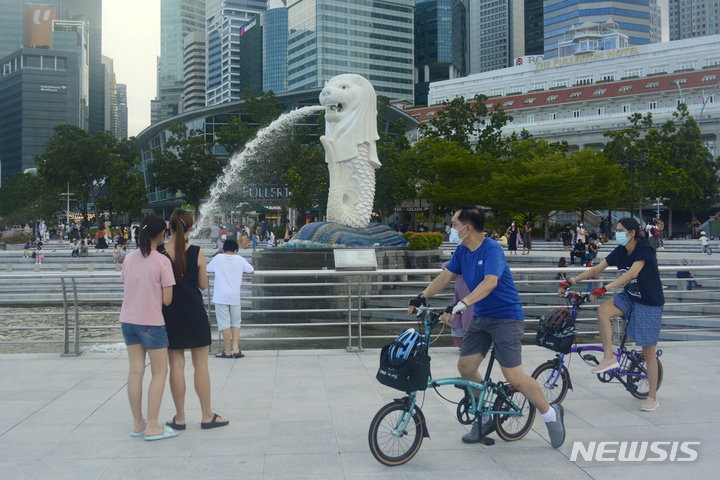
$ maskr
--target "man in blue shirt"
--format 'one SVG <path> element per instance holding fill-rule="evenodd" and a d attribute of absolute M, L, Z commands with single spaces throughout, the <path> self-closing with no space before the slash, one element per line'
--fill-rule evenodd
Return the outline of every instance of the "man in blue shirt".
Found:
<path fill-rule="evenodd" d="M 521 342 L 524 332 L 522 305 L 502 248 L 497 242 L 485 235 L 484 230 L 485 219 L 483 210 L 475 205 L 458 208 L 452 219 L 450 240 L 459 244 L 446 269 L 421 293 L 410 301 L 408 313 L 412 314 L 417 306 L 426 305 L 426 299 L 442 292 L 456 274 L 461 274 L 471 293 L 448 308 L 441 319 L 447 323 L 472 304 L 474 311 L 473 319 L 465 332 L 458 362 L 458 370 L 462 378 L 480 383 L 484 380 L 478 370 L 493 341 L 495 345 L 495 355 L 507 381 L 520 391 L 538 410 L 546 423 L 552 446 L 557 449 L 565 440 L 564 410 L 560 404 L 549 406 L 537 381 L 523 372 L 521 356 Z M 462 438 L 464 443 L 479 443 L 489 432 L 490 418 L 483 417 L 481 425 L 477 418 L 470 432 Z"/>

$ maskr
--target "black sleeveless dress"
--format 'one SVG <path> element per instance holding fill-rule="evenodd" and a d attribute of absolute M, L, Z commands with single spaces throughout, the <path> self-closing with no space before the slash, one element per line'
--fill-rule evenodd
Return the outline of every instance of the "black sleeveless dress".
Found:
<path fill-rule="evenodd" d="M 185 276 L 173 286 L 173 298 L 170 306 L 163 306 L 163 314 L 165 321 L 169 345 L 168 349 L 186 349 L 207 346 L 211 345 L 211 331 L 208 316 L 204 305 L 202 293 L 198 285 L 198 256 L 201 249 L 197 246 L 191 245 L 186 251 L 187 266 Z M 158 251 L 169 257 L 163 246 L 159 246 Z"/>

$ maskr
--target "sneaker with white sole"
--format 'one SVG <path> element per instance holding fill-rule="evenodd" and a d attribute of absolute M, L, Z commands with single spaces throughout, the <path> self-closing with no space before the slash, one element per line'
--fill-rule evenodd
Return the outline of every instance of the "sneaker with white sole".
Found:
<path fill-rule="evenodd" d="M 600 363 L 591 370 L 591 374 L 598 374 L 603 373 L 609 370 L 615 369 L 619 367 L 618 361 L 614 358 L 611 360 L 607 360 L 603 359 Z"/>
<path fill-rule="evenodd" d="M 552 448 L 559 448 L 564 443 L 565 437 L 564 414 L 564 408 L 559 404 L 551 404 L 549 408 L 554 408 L 556 413 L 556 420 L 553 422 L 547 422 L 546 425 L 550 439 Z"/>
<path fill-rule="evenodd" d="M 643 411 L 648 412 L 656 410 L 659 406 L 659 400 L 653 398 L 648 396 L 645 400 L 641 405 L 640 410 Z"/>

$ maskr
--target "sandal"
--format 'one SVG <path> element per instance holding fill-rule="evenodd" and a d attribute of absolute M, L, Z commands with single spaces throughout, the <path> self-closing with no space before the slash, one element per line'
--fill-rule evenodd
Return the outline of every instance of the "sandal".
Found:
<path fill-rule="evenodd" d="M 226 426 L 229 424 L 229 420 L 225 420 L 224 422 L 218 422 L 219 415 L 215 413 L 213 419 L 209 422 L 202 422 L 201 424 L 201 428 L 204 429 L 209 429 L 221 427 Z"/>
<path fill-rule="evenodd" d="M 233 355 L 232 354 L 228 356 L 224 351 L 221 352 L 215 355 L 216 358 L 228 358 L 232 359 L 233 357 Z"/>
<path fill-rule="evenodd" d="M 167 427 L 168 426 L 169 426 L 175 430 L 185 430 L 186 428 L 186 424 L 180 424 L 176 423 L 176 416 L 175 415 L 171 421 L 166 422 Z"/>
<path fill-rule="evenodd" d="M 236 353 L 233 352 L 232 356 L 235 358 L 243 358 L 245 355 L 240 351 L 239 351 Z"/>

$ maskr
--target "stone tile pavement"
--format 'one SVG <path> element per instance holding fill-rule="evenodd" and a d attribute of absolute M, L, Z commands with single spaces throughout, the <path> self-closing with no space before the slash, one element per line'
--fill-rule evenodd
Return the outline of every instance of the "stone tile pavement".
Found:
<path fill-rule="evenodd" d="M 459 439 L 467 429 L 455 420 L 455 405 L 443 401 L 432 391 L 426 392 L 423 408 L 431 438 L 424 441 L 418 455 L 405 465 L 391 468 L 378 463 L 370 453 L 367 440 L 370 421 L 380 407 L 400 395 L 374 381 L 379 350 L 351 353 L 338 350 L 275 351 L 248 351 L 245 359 L 210 359 L 214 410 L 232 421 L 228 427 L 206 431 L 199 427 L 199 404 L 192 388 L 192 366 L 188 358 L 187 410 L 189 427 L 176 438 L 151 443 L 129 436 L 132 423 L 126 395 L 127 358 L 125 353 L 96 353 L 70 358 L 49 354 L 0 354 L 0 479 L 261 479 L 454 479 L 471 477 L 494 479 L 613 479 L 617 478 L 690 479 L 719 478 L 720 411 L 717 407 L 720 390 L 720 342 L 682 342 L 662 344 L 665 375 L 659 394 L 661 408 L 651 414 L 638 411 L 639 403 L 619 384 L 601 384 L 576 355 L 569 366 L 574 387 L 565 400 L 567 435 L 565 443 L 558 451 L 549 446 L 546 430 L 538 415 L 532 431 L 521 441 L 507 443 L 497 438 L 495 446 L 464 445 Z M 696 462 L 637 462 L 629 463 L 569 460 L 575 442 L 627 441 L 698 441 Z M 434 377 L 455 376 L 456 350 L 444 347 L 432 350 Z M 524 361 L 528 374 L 541 362 L 552 357 L 551 351 L 525 346 Z M 164 421 L 173 418 L 172 399 L 167 387 L 160 415 Z M 460 391 L 448 386 L 440 392 L 457 401 Z"/>

